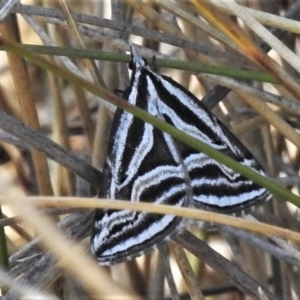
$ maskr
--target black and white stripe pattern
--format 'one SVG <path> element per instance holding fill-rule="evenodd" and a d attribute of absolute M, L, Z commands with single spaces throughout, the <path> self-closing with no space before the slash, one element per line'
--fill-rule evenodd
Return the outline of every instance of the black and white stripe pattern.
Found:
<path fill-rule="evenodd" d="M 240 211 L 271 197 L 269 192 L 251 181 L 214 160 L 182 143 L 174 140 L 171 136 L 156 129 L 152 125 L 145 123 L 128 113 L 118 109 L 113 122 L 104 172 L 104 180 L 99 196 L 111 199 L 127 199 L 131 201 L 145 201 L 184 207 L 189 206 L 224 213 L 231 213 Z M 132 47 L 132 59 L 133 69 L 131 83 L 123 96 L 131 103 L 162 119 L 192 136 L 223 152 L 241 163 L 264 175 L 264 171 L 249 152 L 217 118 L 208 111 L 195 96 L 170 78 L 155 73 L 137 53 Z M 100 264 L 112 264 L 136 257 L 149 251 L 159 243 L 166 239 L 180 227 L 181 218 L 168 215 L 159 215 L 130 211 L 97 210 L 95 214 L 95 222 L 91 239 L 91 247 Z"/>

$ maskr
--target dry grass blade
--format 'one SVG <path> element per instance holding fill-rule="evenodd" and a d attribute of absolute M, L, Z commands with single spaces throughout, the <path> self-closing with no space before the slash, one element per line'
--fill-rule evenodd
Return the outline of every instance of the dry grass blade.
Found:
<path fill-rule="evenodd" d="M 169 248 L 166 244 L 162 244 L 162 245 L 158 247 L 159 255 L 160 253 L 161 258 L 164 268 L 165 277 L 169 287 L 172 299 L 175 300 L 180 300 L 180 296 L 176 287 L 176 286 L 173 273 L 172 272 L 169 260 Z"/>
<path fill-rule="evenodd" d="M 1 22 L 6 19 L 11 12 L 14 7 L 17 3 L 19 1 L 15 0 L 9 0 L 4 2 L 0 9 L 0 22 Z"/>
<path fill-rule="evenodd" d="M 38 119 L 37 112 L 32 93 L 31 94 L 28 72 L 24 60 L 14 54 L 8 53 L 9 63 L 17 93 L 21 112 L 24 122 L 35 129 L 39 129 L 40 125 Z M 32 156 L 36 174 L 40 174 L 36 178 L 39 191 L 40 194 L 45 195 L 52 195 L 53 193 L 49 175 L 49 172 L 45 156 L 37 151 L 32 149 Z M 0 31 L 2 36 L 10 38 L 17 42 L 19 38 L 17 34 L 17 26 L 15 17 L 10 15 L 0 26 Z"/>
<path fill-rule="evenodd" d="M 174 254 L 180 270 L 186 284 L 187 284 L 188 288 L 188 292 L 191 298 L 191 300 L 204 300 L 204 297 L 201 290 L 200 291 L 196 276 L 194 274 L 190 264 L 185 253 L 183 249 L 175 243 L 171 241 L 172 249 L 172 250 Z"/>
<path fill-rule="evenodd" d="M 210 26 L 205 22 L 198 18 L 193 16 L 194 15 L 190 14 L 183 10 L 178 7 L 174 7 L 173 3 L 168 0 L 162 0 L 160 1 L 156 1 L 157 5 L 159 5 L 168 10 L 169 10 L 176 15 L 184 20 L 185 20 L 194 24 L 212 36 L 213 36 L 218 40 L 233 47 L 234 47 L 234 43 L 223 34 L 221 32 Z M 183 37 L 187 38 L 186 36 Z"/>
<path fill-rule="evenodd" d="M 207 244 L 198 239 L 190 233 L 186 231 L 173 238 L 175 241 L 180 244 L 196 256 L 201 259 L 207 264 L 216 269 L 222 274 L 229 280 L 235 282 L 238 288 L 245 292 L 248 296 L 249 295 L 254 298 L 259 298 L 258 288 L 262 288 L 267 295 L 268 295 L 269 299 L 278 299 L 274 295 L 261 286 L 250 277 L 249 277 L 239 269 L 233 265 L 222 256 L 216 252 L 211 249 Z"/>
<path fill-rule="evenodd" d="M 300 64 L 298 58 L 293 51 L 292 51 L 287 47 L 277 38 L 273 35 L 263 26 L 258 22 L 240 6 L 236 2 L 232 0 L 228 0 L 226 1 L 220 0 L 223 4 L 227 6 L 230 10 L 232 12 L 244 21 L 246 25 L 250 28 L 259 36 L 266 42 L 294 68 L 300 73 Z"/>
<path fill-rule="evenodd" d="M 101 208 L 122 210 L 127 208 L 133 210 L 162 214 L 170 214 L 191 219 L 199 220 L 221 224 L 229 225 L 240 228 L 250 230 L 257 233 L 261 233 L 267 235 L 275 235 L 283 238 L 292 240 L 296 242 L 300 240 L 300 233 L 267 224 L 250 221 L 243 219 L 216 213 L 188 208 L 177 207 L 173 206 L 141 202 L 137 203 L 127 203 L 123 200 L 107 201 L 104 199 L 96 199 L 64 197 L 30 197 L 15 199 L 7 197 L 0 197 L 0 203 L 7 205 L 12 205 L 16 203 L 20 204 L 25 202 L 36 207 L 66 207 L 89 208 Z"/>
<path fill-rule="evenodd" d="M 61 92 L 60 83 L 59 79 L 55 76 L 49 72 L 48 76 L 49 80 L 49 84 L 53 93 L 53 97 L 54 117 L 55 121 L 53 124 L 53 139 L 65 148 L 70 150 L 70 144 L 68 135 L 68 131 L 66 119 L 66 110 L 63 101 L 62 93 Z M 57 176 L 54 176 L 56 179 L 53 185 L 55 195 L 62 195 L 62 190 L 59 188 L 62 186 L 56 183 L 62 180 L 62 173 L 65 180 L 65 190 L 67 190 L 66 195 L 72 195 L 73 186 L 70 172 L 69 172 L 60 165 L 57 165 L 56 168 L 57 172 Z"/>
<path fill-rule="evenodd" d="M 290 93 L 297 99 L 299 99 L 300 92 L 300 88 L 293 77 L 286 72 L 273 60 L 267 55 L 258 47 L 254 44 L 252 40 L 245 35 L 241 29 L 237 26 L 228 18 L 220 12 L 220 14 L 216 14 L 216 12 L 208 5 L 204 2 L 194 0 L 192 1 L 206 19 L 213 24 L 233 40 L 235 41 L 238 46 L 237 50 L 241 51 L 243 52 L 273 75 L 283 86 L 287 88 Z"/>
<path fill-rule="evenodd" d="M 221 84 L 231 89 L 231 90 L 238 91 L 242 93 L 247 94 L 260 100 L 261 101 L 273 104 L 288 111 L 292 113 L 300 114 L 300 106 L 298 102 L 292 99 L 282 97 L 265 91 L 260 89 L 256 88 L 249 84 L 223 76 L 212 75 L 206 74 L 199 74 L 198 76 L 204 79 L 209 80 L 217 84 Z"/>
<path fill-rule="evenodd" d="M 298 21 L 294 20 L 290 20 L 284 17 L 279 16 L 268 13 L 254 9 L 249 8 L 247 7 L 243 7 L 243 10 L 253 17 L 258 21 L 263 24 L 274 27 L 283 29 L 289 31 L 289 32 L 300 33 L 300 25 Z M 239 17 L 239 11 L 230 9 L 227 5 L 228 4 L 221 1 L 210 0 L 211 4 L 212 3 L 223 11 L 236 16 Z"/>
<path fill-rule="evenodd" d="M 93 139 L 95 132 L 94 133 L 93 123 L 89 114 L 87 102 L 84 92 L 78 87 L 75 88 L 76 95 L 76 99 L 78 103 L 80 113 L 83 124 L 89 143 L 90 149 L 94 148 L 93 147 Z M 61 0 L 60 3 L 62 10 L 73 35 L 75 36 L 75 40 L 81 49 L 87 49 L 78 27 L 66 2 L 66 1 Z M 93 79 L 93 81 L 99 84 L 105 88 L 105 83 L 100 73 L 97 68 L 96 63 L 92 60 L 84 60 L 84 63 L 88 69 L 90 74 Z M 105 109 L 103 105 L 102 110 Z"/>

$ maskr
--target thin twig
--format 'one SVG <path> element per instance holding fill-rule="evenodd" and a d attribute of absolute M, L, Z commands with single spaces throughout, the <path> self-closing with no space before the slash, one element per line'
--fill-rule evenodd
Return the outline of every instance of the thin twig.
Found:
<path fill-rule="evenodd" d="M 242 291 L 251 297 L 256 299 L 259 298 L 258 289 L 261 286 L 257 282 L 242 271 L 222 256 L 216 252 L 205 243 L 197 238 L 187 231 L 183 231 L 183 232 L 173 237 L 174 242 L 175 241 L 192 253 L 207 264 L 218 271 Z M 274 295 L 264 288 L 263 289 L 270 299 L 277 299 L 275 295 Z"/>

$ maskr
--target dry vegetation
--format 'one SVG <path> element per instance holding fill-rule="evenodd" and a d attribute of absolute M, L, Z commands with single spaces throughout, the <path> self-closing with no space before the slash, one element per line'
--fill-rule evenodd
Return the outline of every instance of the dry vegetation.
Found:
<path fill-rule="evenodd" d="M 0 285 L 3 299 L 123 299 L 203 299 L 210 294 L 210 299 L 300 299 L 299 210 L 299 186 L 300 149 L 299 120 L 300 109 L 299 64 L 300 1 L 266 0 L 239 1 L 253 9 L 238 6 L 234 0 L 183 1 L 179 0 L 144 1 L 123 0 L 67 1 L 32 1 L 8 8 L 12 13 L 7 15 L 0 25 L 1 64 L 0 69 L 0 204 L 4 204 L 0 212 Z M 191 90 L 237 135 L 262 164 L 275 183 L 265 182 L 274 194 L 273 200 L 254 210 L 253 214 L 257 220 L 274 226 L 257 225 L 255 221 L 238 220 L 231 217 L 187 211 L 173 211 L 184 215 L 210 221 L 206 229 L 193 228 L 192 233 L 183 232 L 151 254 L 130 262 L 110 267 L 99 267 L 89 252 L 89 235 L 93 219 L 91 207 L 109 205 L 105 200 L 82 199 L 95 196 L 101 180 L 101 168 L 104 160 L 110 126 L 115 106 L 107 102 L 117 99 L 113 92 L 125 90 L 129 83 L 126 52 L 129 40 L 139 45 L 138 50 L 141 55 L 150 58 L 156 56 L 154 63 L 159 72 L 166 74 Z M 165 208 L 158 208 L 162 213 L 171 211 Z M 121 202 L 118 207 L 126 207 L 126 202 Z M 10 41 L 25 45 L 20 47 Z"/>

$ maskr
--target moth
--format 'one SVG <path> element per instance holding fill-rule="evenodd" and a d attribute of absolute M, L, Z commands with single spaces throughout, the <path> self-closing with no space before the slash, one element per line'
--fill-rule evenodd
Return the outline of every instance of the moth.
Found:
<path fill-rule="evenodd" d="M 207 156 L 176 140 L 167 134 L 142 121 L 121 109 L 117 109 L 113 121 L 103 174 L 103 180 L 99 197 L 111 199 L 122 199 L 172 205 L 180 207 L 191 207 L 227 214 L 242 211 L 271 197 L 269 191 Z M 170 78 L 156 73 L 131 45 L 131 65 L 132 72 L 130 85 L 123 96 L 128 102 L 141 108 L 201 141 L 222 152 L 244 165 L 265 176 L 263 168 L 237 138 L 188 90 Z M 156 246 L 177 232 L 183 223 L 182 218 L 170 215 L 162 215 L 126 210 L 96 210 L 94 226 L 91 237 L 91 248 L 100 265 L 108 265 L 135 258 L 150 251 Z"/>

